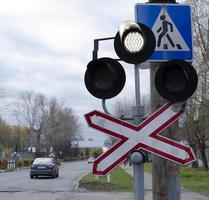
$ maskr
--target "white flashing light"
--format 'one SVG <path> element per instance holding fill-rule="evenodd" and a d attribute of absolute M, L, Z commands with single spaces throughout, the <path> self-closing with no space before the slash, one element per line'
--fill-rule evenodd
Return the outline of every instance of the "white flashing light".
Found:
<path fill-rule="evenodd" d="M 127 34 L 124 39 L 124 45 L 127 51 L 131 52 L 132 53 L 136 53 L 141 51 L 144 45 L 144 39 L 142 35 L 138 32 L 131 32 Z"/>

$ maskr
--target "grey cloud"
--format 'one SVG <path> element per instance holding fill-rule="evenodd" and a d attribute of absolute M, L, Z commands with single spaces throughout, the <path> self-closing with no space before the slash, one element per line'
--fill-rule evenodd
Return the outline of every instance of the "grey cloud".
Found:
<path fill-rule="evenodd" d="M 7 11 L 3 12 L 4 4 L 1 5 L 2 9 L 0 13 L 0 63 L 1 71 L 0 76 L 1 86 L 5 88 L 8 92 L 8 98 L 15 99 L 15 94 L 22 90 L 31 90 L 43 92 L 48 96 L 54 96 L 65 101 L 70 106 L 74 109 L 83 123 L 83 114 L 89 112 L 94 109 L 102 110 L 101 101 L 90 95 L 85 87 L 83 80 L 87 63 L 92 59 L 93 39 L 97 38 L 113 36 L 115 35 L 119 25 L 124 19 L 134 19 L 134 4 L 139 1 L 129 0 L 111 0 L 103 1 L 93 0 L 89 1 L 77 0 L 57 0 L 53 1 L 49 0 L 44 1 L 38 0 L 30 1 L 35 5 L 34 9 L 27 3 L 17 8 L 11 6 L 11 10 L 7 4 Z M 101 44 L 99 56 L 113 56 L 114 50 L 111 45 Z M 127 83 L 126 87 L 118 97 L 127 95 L 131 97 L 133 88 L 127 88 L 133 84 Z M 112 99 L 110 104 L 114 104 L 115 99 Z M 18 1 L 18 6 L 22 1 Z"/>

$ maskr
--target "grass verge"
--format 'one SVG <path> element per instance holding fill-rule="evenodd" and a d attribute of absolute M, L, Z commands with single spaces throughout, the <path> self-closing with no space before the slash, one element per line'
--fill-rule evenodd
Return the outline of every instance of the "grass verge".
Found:
<path fill-rule="evenodd" d="M 196 169 L 192 168 L 192 169 L 185 167 L 181 167 L 181 178 L 183 187 L 187 188 L 187 189 L 201 193 L 205 195 L 209 196 L 209 170 L 199 169 L 201 168 Z"/>
<path fill-rule="evenodd" d="M 89 174 L 85 176 L 81 179 L 79 183 L 79 187 L 83 187 L 89 190 L 96 191 L 132 191 L 133 189 L 133 178 L 122 169 L 120 168 L 116 168 L 111 174 L 111 182 L 107 184 L 107 178 L 106 176 L 97 178 L 89 173 Z M 183 166 L 185 167 L 180 167 L 180 170 L 182 186 L 187 189 L 204 194 L 205 195 L 209 196 L 209 170 L 204 170 L 199 168 L 197 169 L 190 168 Z M 145 163 L 144 168 L 146 172 L 151 173 L 152 173 L 152 164 L 150 163 Z"/>
<path fill-rule="evenodd" d="M 183 187 L 192 191 L 201 193 L 205 195 L 209 196 L 209 170 L 205 170 L 200 168 L 196 169 L 192 168 L 189 168 L 185 166 L 181 166 L 180 169 L 181 179 L 182 185 Z M 151 173 L 152 173 L 152 164 L 150 163 L 145 163 L 144 168 L 146 172 Z"/>
<path fill-rule="evenodd" d="M 12 172 L 16 170 L 15 168 L 10 168 L 12 169 L 8 169 L 0 170 L 0 173 L 8 172 Z"/>
<path fill-rule="evenodd" d="M 111 171 L 110 177 L 111 175 L 111 182 L 109 183 L 107 183 L 107 176 L 101 177 L 98 178 L 90 174 L 90 173 L 82 178 L 79 183 L 79 187 L 83 187 L 89 190 L 96 191 L 132 191 L 133 185 L 133 179 L 129 174 L 119 167 L 119 168 L 114 169 L 112 173 Z"/>

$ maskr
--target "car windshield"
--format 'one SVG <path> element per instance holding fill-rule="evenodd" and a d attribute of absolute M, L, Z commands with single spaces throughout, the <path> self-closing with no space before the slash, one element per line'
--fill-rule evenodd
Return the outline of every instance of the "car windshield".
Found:
<path fill-rule="evenodd" d="M 52 164 L 53 163 L 53 159 L 51 158 L 36 158 L 33 163 L 34 164 Z"/>

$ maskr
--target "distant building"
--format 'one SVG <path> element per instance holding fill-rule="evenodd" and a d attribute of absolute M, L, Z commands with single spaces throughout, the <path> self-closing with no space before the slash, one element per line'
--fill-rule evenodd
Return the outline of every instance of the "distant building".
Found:
<path fill-rule="evenodd" d="M 103 149 L 104 145 L 104 141 L 97 141 L 90 138 L 91 139 L 85 140 L 71 140 L 70 142 L 70 146 L 73 151 L 74 148 L 74 155 L 76 151 L 77 155 L 77 156 L 81 157 L 86 158 L 90 156 L 93 156 L 94 152 L 99 150 Z"/>

